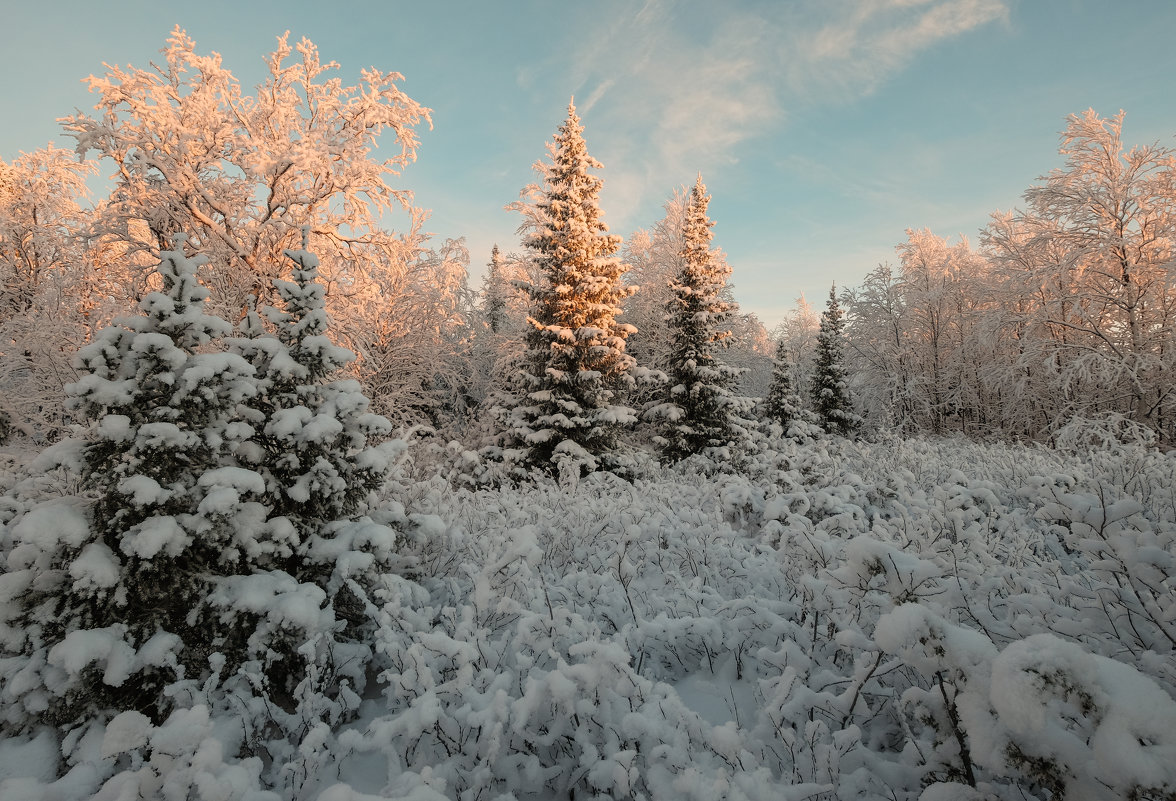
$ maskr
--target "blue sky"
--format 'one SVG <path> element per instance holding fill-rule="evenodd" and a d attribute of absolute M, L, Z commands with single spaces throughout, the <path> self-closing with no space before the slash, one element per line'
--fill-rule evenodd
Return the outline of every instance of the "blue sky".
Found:
<path fill-rule="evenodd" d="M 8 78 L 0 92 L 7 115 L 0 129 L 0 158 L 10 160 L 51 140 L 70 147 L 54 119 L 93 103 L 80 80 L 108 63 L 147 66 L 178 22 L 205 52 L 215 50 L 247 87 L 261 80 L 262 59 L 282 31 L 311 38 L 350 84 L 367 65 L 403 73 L 406 94 L 433 110 L 434 130 L 423 132 L 419 157 L 399 182 L 433 213 L 427 228 L 439 237 L 467 237 L 475 285 L 492 243 L 517 250 L 516 217 L 502 208 L 518 196 L 575 94 L 591 153 L 604 163 L 602 207 L 612 230 L 625 236 L 660 219 L 662 202 L 701 171 L 711 193 L 716 245 L 728 252 L 738 301 L 772 326 L 801 293 L 820 305 L 832 281 L 852 286 L 877 264 L 891 260 L 908 226 L 977 240 L 990 212 L 1013 207 L 1036 177 L 1061 164 L 1056 141 L 1066 115 L 1092 107 L 1105 117 L 1125 108 L 1127 142 L 1175 144 L 1176 2 L 1160 0 L 685 0 L 550 2 L 299 2 L 64 2 L 8 4 L 0 34 L 0 68 Z"/>

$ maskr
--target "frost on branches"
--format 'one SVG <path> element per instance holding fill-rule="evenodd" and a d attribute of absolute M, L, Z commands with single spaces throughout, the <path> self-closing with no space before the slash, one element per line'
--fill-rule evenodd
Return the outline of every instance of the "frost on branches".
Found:
<path fill-rule="evenodd" d="M 284 250 L 297 244 L 295 231 L 304 224 L 332 234 L 316 241 L 337 339 L 366 357 L 354 369 L 381 410 L 402 419 L 418 421 L 446 399 L 436 385 L 460 383 L 452 374 L 461 349 L 451 332 L 461 326 L 468 253 L 453 240 L 431 250 L 422 226 L 427 213 L 413 205 L 411 193 L 398 183 L 402 170 L 417 158 L 417 125 L 430 122 L 429 111 L 400 90 L 401 74 L 368 68 L 353 85 L 338 75 L 338 63 L 323 60 L 312 41 L 279 36 L 275 50 L 266 57 L 262 83 L 253 90 L 243 86 L 217 53 L 200 54 L 191 38 L 178 26 L 170 35 L 155 69 L 108 66 L 104 75 L 86 81 L 96 98 L 96 112 L 80 112 L 62 121 L 80 157 L 91 156 L 113 163 L 113 188 L 86 227 L 87 240 L 113 251 L 119 264 L 147 266 L 149 257 L 175 230 L 189 231 L 208 255 L 209 306 L 228 319 L 238 319 L 254 298 L 275 304 L 273 280 L 284 271 Z M 389 216 L 404 221 L 404 231 L 387 228 Z M 111 289 L 125 303 L 128 282 Z"/>
<path fill-rule="evenodd" d="M 683 248 L 680 253 L 680 269 L 671 286 L 672 295 L 666 307 L 670 350 L 665 369 L 668 379 L 665 397 L 646 411 L 646 416 L 657 423 L 660 429 L 657 440 L 664 461 L 676 461 L 696 453 L 726 462 L 733 457 L 732 447 L 748 438 L 740 414 L 749 411 L 749 401 L 736 395 L 733 388 L 741 370 L 723 363 L 715 353 L 725 345 L 732 332 L 723 326 L 731 315 L 732 305 L 720 297 L 731 271 L 724 261 L 716 258 L 710 247 L 713 223 L 707 216 L 709 197 L 700 175 L 691 193 L 683 226 Z"/>
<path fill-rule="evenodd" d="M 814 410 L 818 416 L 821 424 L 827 432 L 849 436 L 856 432 L 860 426 L 862 420 L 854 411 L 844 369 L 844 315 L 837 300 L 836 287 L 832 287 L 826 309 L 822 314 L 818 336 L 814 369 L 810 391 Z"/>
<path fill-rule="evenodd" d="M 582 124 L 570 103 L 567 118 L 549 148 L 552 161 L 535 165 L 543 177 L 543 187 L 531 187 L 534 205 L 515 204 L 531 217 L 526 244 L 543 279 L 527 289 L 533 304 L 520 390 L 509 410 L 504 410 L 506 446 L 520 450 L 524 465 L 552 473 L 575 475 L 615 467 L 614 451 L 620 429 L 635 422 L 635 412 L 617 401 L 616 389 L 629 383 L 633 360 L 625 351 L 625 338 L 635 329 L 616 321 L 621 301 L 635 290 L 620 284 L 626 267 L 616 255 L 621 239 L 608 233 L 597 201 L 603 180 L 588 171 L 602 166 L 587 153 Z"/>
<path fill-rule="evenodd" d="M 69 423 L 61 402 L 63 384 L 74 377 L 69 365 L 79 344 L 86 339 L 85 326 L 95 309 L 87 257 L 76 231 L 87 223 L 88 213 L 78 201 L 86 194 L 85 180 L 96 171 L 93 164 L 78 162 L 68 150 L 48 146 L 6 163 L 0 159 L 0 445 L 15 434 L 49 441 Z"/>

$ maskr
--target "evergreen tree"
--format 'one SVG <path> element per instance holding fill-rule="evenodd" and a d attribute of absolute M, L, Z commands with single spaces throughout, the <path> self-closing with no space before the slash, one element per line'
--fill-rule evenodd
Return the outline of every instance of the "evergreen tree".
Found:
<path fill-rule="evenodd" d="M 499 248 L 496 243 L 492 249 L 491 256 L 484 282 L 483 291 L 483 312 L 487 324 L 493 333 L 497 333 L 502 329 L 505 318 L 507 300 Z"/>
<path fill-rule="evenodd" d="M 710 247 L 713 223 L 706 214 L 710 199 L 700 175 L 690 197 L 683 225 L 683 247 L 679 254 L 682 265 L 672 286 L 672 295 L 667 305 L 670 351 L 666 371 L 669 377 L 666 395 L 662 401 L 647 411 L 647 417 L 662 424 L 658 441 L 665 461 L 676 461 L 690 455 L 704 453 L 727 456 L 731 445 L 747 436 L 738 414 L 747 410 L 749 402 L 733 393 L 734 383 L 742 371 L 718 360 L 716 352 L 725 345 L 732 333 L 723 326 L 730 318 L 733 305 L 721 299 L 730 270 L 724 261 L 716 258 Z M 724 453 L 716 453 L 716 449 L 729 449 Z"/>
<path fill-rule="evenodd" d="M 285 252 L 295 264 L 292 280 L 278 283 L 285 310 L 268 310 L 279 336 L 266 335 L 260 315 L 252 311 L 230 353 L 211 350 L 231 326 L 202 309 L 207 293 L 195 280 L 202 258 L 186 258 L 181 235 L 172 251 L 161 252 L 162 289 L 141 300 L 142 316 L 118 320 L 78 354 L 82 378 L 69 388 L 71 409 L 93 420 L 91 439 L 79 463 L 85 491 L 95 499 L 69 498 L 43 502 L 12 521 L 21 559 L 9 561 L 0 592 L 19 603 L 0 606 L 0 720 L 19 729 L 47 723 L 66 731 L 129 709 L 161 719 L 178 703 L 223 703 L 258 713 L 248 727 L 273 728 L 279 739 L 304 736 L 308 721 L 338 720 L 356 710 L 370 660 L 377 608 L 373 599 L 393 591 L 396 532 L 361 515 L 368 494 L 385 479 L 391 455 L 385 446 L 368 447 L 367 436 L 388 433 L 388 421 L 366 412 L 367 401 L 354 380 L 328 380 L 329 375 L 354 356 L 327 341 L 316 259 L 304 248 Z M 394 510 L 387 520 L 407 523 Z"/>
<path fill-rule="evenodd" d="M 284 594 L 313 598 L 324 616 L 309 629 L 301 622 L 274 623 L 281 618 L 265 607 L 256 610 L 251 638 L 238 646 L 253 659 L 253 684 L 283 705 L 297 704 L 300 709 L 333 709 L 332 714 L 348 714 L 358 700 L 339 680 L 346 677 L 352 688 L 362 686 L 374 628 L 372 594 L 390 572 L 397 541 L 396 532 L 363 516 L 372 493 L 384 484 L 391 466 L 393 443 L 371 444 L 371 438 L 388 436 L 392 427 L 385 418 L 368 412 L 369 401 L 356 380 L 331 377 L 356 358 L 353 352 L 330 342 L 318 258 L 308 251 L 309 227 L 303 227 L 301 248 L 282 251 L 292 263 L 290 280 L 273 281 L 283 307 L 261 309 L 277 335 L 268 334 L 258 313 L 247 317 L 244 336 L 230 342 L 231 349 L 255 365 L 258 392 L 240 405 L 239 414 L 250 423 L 253 436 L 237 448 L 236 456 L 263 476 L 271 535 L 276 557 L 271 570 L 245 578 L 222 597 L 225 605 L 235 604 L 233 594 L 271 594 L 277 604 Z"/>
<path fill-rule="evenodd" d="M 860 426 L 861 418 L 855 413 L 843 366 L 845 339 L 844 328 L 845 322 L 843 313 L 838 302 L 835 285 L 831 288 L 826 310 L 822 313 L 818 335 L 814 369 L 810 391 L 814 410 L 826 431 L 847 436 L 854 434 Z"/>
<path fill-rule="evenodd" d="M 794 422 L 804 420 L 805 414 L 801 408 L 801 401 L 792 381 L 792 369 L 787 359 L 787 347 L 785 342 L 782 340 L 777 342 L 771 383 L 768 395 L 764 400 L 763 413 L 768 422 L 778 424 L 786 435 Z"/>
<path fill-rule="evenodd" d="M 171 704 L 162 687 L 182 676 L 198 676 L 209 669 L 209 657 L 232 633 L 234 621 L 208 604 L 218 576 L 249 572 L 252 561 L 268 547 L 263 481 L 257 473 L 231 466 L 227 454 L 250 430 L 233 418 L 236 405 L 253 393 L 251 365 L 235 354 L 196 351 L 228 332 L 228 323 L 203 311 L 207 291 L 197 283 L 196 270 L 205 260 L 184 256 L 184 235 L 175 236 L 173 251 L 162 251 L 159 269 L 163 289 L 143 297 L 140 317 L 119 319 L 79 352 L 77 366 L 83 377 L 67 389 L 70 409 L 92 421 L 91 441 L 84 451 L 83 487 L 96 498 L 85 521 L 65 503 L 49 504 L 20 522 L 20 532 L 35 577 L 21 603 L 22 652 L 39 679 L 21 681 L 24 709 L 43 712 L 42 721 L 69 727 L 110 710 L 136 709 L 162 718 Z"/>
<path fill-rule="evenodd" d="M 621 301 L 634 291 L 620 283 L 626 267 L 616 255 L 621 237 L 609 234 L 597 201 L 603 180 L 589 172 L 602 166 L 588 154 L 579 117 L 570 102 L 567 119 L 556 134 L 550 164 L 538 164 L 544 184 L 535 190 L 536 204 L 526 208 L 534 222 L 525 242 L 543 279 L 527 290 L 533 304 L 519 395 L 505 415 L 505 445 L 521 450 L 524 465 L 554 474 L 576 465 L 579 472 L 616 467 L 613 454 L 621 428 L 636 421 L 633 410 L 616 402 L 617 388 L 633 383 L 629 373 L 635 362 L 625 351 L 625 338 L 635 329 L 617 322 Z"/>
<path fill-rule="evenodd" d="M 370 437 L 390 434 L 391 426 L 385 418 L 367 412 L 369 401 L 354 379 L 327 379 L 356 358 L 354 352 L 333 344 L 326 335 L 328 320 L 324 305 L 325 289 L 318 280 L 318 259 L 306 249 L 310 230 L 304 227 L 302 248 L 283 251 L 293 263 L 291 279 L 273 281 L 284 307 L 262 309 L 278 336 L 258 335 L 263 325 L 251 316 L 245 338 L 234 340 L 232 348 L 253 363 L 258 377 L 258 394 L 241 412 L 254 427 L 255 437 L 239 451 L 243 461 L 264 475 L 273 516 L 287 519 L 294 526 L 296 543 L 305 543 L 312 537 L 322 535 L 325 524 L 354 517 L 363 510 L 368 495 L 382 483 L 387 472 L 387 460 L 367 444 Z"/>

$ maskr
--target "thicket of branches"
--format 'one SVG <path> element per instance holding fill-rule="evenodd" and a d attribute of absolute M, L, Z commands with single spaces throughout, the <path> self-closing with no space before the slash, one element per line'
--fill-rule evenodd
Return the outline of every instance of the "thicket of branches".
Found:
<path fill-rule="evenodd" d="M 976 250 L 965 239 L 953 245 L 927 230 L 910 231 L 898 250 L 898 264 L 878 266 L 858 287 L 846 293 L 854 384 L 874 425 L 935 433 L 957 431 L 975 436 L 1050 439 L 1073 419 L 1119 419 L 1149 428 L 1167 445 L 1176 440 L 1176 342 L 1173 338 L 1176 289 L 1173 284 L 1173 242 L 1176 237 L 1176 153 L 1159 145 L 1128 147 L 1122 140 L 1123 112 L 1105 119 L 1090 110 L 1069 117 L 1060 142 L 1064 165 L 1049 172 L 1024 194 L 1025 208 L 993 214 Z"/>

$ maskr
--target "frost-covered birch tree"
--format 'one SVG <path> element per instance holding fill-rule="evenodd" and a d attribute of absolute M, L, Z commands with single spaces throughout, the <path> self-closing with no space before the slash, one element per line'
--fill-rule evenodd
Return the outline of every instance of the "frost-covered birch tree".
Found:
<path fill-rule="evenodd" d="M 432 252 L 421 227 L 426 215 L 396 181 L 418 152 L 417 126 L 430 122 L 430 112 L 398 87 L 402 75 L 373 68 L 362 70 L 360 82 L 350 85 L 335 75 L 337 63 L 322 60 L 316 46 L 305 38 L 293 44 L 286 33 L 266 60 L 265 78 L 251 94 L 215 53 L 199 55 L 191 38 L 178 27 L 169 35 L 161 63 L 144 68 L 108 66 L 104 75 L 87 79 L 97 99 L 94 113 L 79 112 L 63 121 L 79 155 L 93 155 L 113 168 L 111 192 L 89 230 L 92 240 L 117 246 L 144 265 L 172 232 L 186 230 L 211 260 L 205 269 L 213 308 L 230 320 L 239 320 L 252 305 L 274 303 L 273 282 L 287 269 L 283 249 L 298 247 L 300 227 L 310 225 L 315 232 L 327 307 L 334 320 L 333 335 L 361 356 L 354 369 L 388 403 L 384 410 L 410 420 L 424 415 L 418 407 L 429 406 L 435 370 L 444 370 L 455 343 L 444 334 L 459 325 L 467 259 L 461 243 L 448 243 Z M 400 395 L 385 392 L 393 386 L 411 388 Z"/>
<path fill-rule="evenodd" d="M 94 279 L 87 269 L 87 257 L 78 233 L 87 220 L 87 212 L 81 203 L 86 193 L 85 179 L 95 170 L 92 163 L 76 161 L 68 150 L 50 146 L 22 155 L 10 163 L 0 162 L 0 441 L 5 440 L 4 430 L 36 438 L 53 439 L 68 421 L 61 403 L 63 386 L 76 378 L 70 363 L 77 348 L 85 341 L 94 306 Z"/>
<path fill-rule="evenodd" d="M 663 205 L 665 215 L 650 228 L 633 232 L 624 245 L 624 259 L 631 267 L 624 277 L 626 282 L 638 288 L 636 293 L 626 300 L 622 320 L 635 326 L 637 330 L 626 342 L 626 349 L 640 365 L 661 370 L 668 363 L 671 341 L 667 308 L 673 294 L 673 285 L 681 268 L 684 225 L 690 196 L 684 187 L 677 187 L 670 198 Z M 721 254 L 715 253 L 715 258 L 721 258 Z"/>
<path fill-rule="evenodd" d="M 1060 415 L 1118 412 L 1171 436 L 1176 403 L 1172 388 L 1173 319 L 1176 314 L 1176 296 L 1172 293 L 1171 264 L 1176 227 L 1176 161 L 1172 149 L 1157 144 L 1127 149 L 1122 140 L 1123 112 L 1107 119 L 1092 110 L 1070 116 L 1060 139 L 1065 165 L 1050 172 L 1024 194 L 1029 208 L 1009 215 L 995 215 L 984 240 L 993 260 L 1015 283 L 1008 288 L 1027 303 L 1018 314 L 1024 329 L 1045 337 L 1039 349 L 1056 371 L 1049 390 L 1064 401 Z M 1047 425 L 1056 429 L 1065 420 L 1050 420 Z"/>

